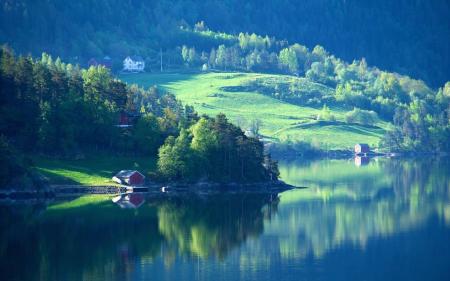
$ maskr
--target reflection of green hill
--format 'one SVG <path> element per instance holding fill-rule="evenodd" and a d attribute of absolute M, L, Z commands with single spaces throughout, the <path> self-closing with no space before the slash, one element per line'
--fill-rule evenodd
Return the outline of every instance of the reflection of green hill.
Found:
<path fill-rule="evenodd" d="M 384 172 L 383 167 L 384 160 L 372 160 L 367 166 L 357 167 L 352 160 L 321 160 L 307 163 L 301 162 L 280 162 L 280 168 L 281 176 L 284 181 L 295 186 L 305 186 L 310 187 L 300 193 L 296 192 L 288 192 L 283 194 L 283 202 L 294 202 L 298 200 L 309 200 L 313 198 L 321 199 L 325 200 L 332 197 L 335 198 L 340 197 L 357 199 L 363 197 L 370 197 L 374 196 L 389 185 L 392 180 L 390 175 Z"/>
<path fill-rule="evenodd" d="M 388 181 L 372 181 L 363 180 L 358 184 L 358 168 L 353 180 L 347 169 L 342 170 L 346 178 L 352 179 L 348 185 L 327 186 L 309 189 L 290 191 L 280 195 L 280 206 L 277 215 L 266 228 L 268 234 L 279 237 L 278 243 L 281 256 L 286 257 L 300 257 L 312 253 L 316 256 L 320 256 L 344 243 L 352 243 L 363 247 L 370 238 L 375 237 L 393 235 L 416 228 L 423 224 L 433 215 L 437 215 L 444 220 L 450 226 L 450 216 L 446 215 L 450 205 L 450 177 L 447 172 L 449 168 L 449 163 L 423 160 L 419 161 L 392 160 L 378 163 L 376 167 L 368 170 L 375 175 L 383 174 Z M 324 174 L 324 181 L 329 181 L 329 176 L 335 173 L 322 173 L 321 169 L 328 169 L 327 164 L 310 167 L 306 166 L 300 169 L 302 176 L 306 172 L 314 171 L 315 175 L 310 175 L 309 179 L 318 178 L 322 181 L 319 175 Z M 355 186 L 364 186 L 372 196 L 368 197 L 350 196 L 347 191 L 351 190 Z M 322 200 L 321 193 L 323 189 L 332 191 L 326 200 Z M 345 167 L 346 161 L 341 161 Z"/>
<path fill-rule="evenodd" d="M 381 168 L 381 162 L 385 161 L 381 159 L 372 160 L 367 166 L 356 167 L 352 158 L 351 160 L 321 160 L 309 162 L 295 161 L 280 161 L 280 170 L 282 173 L 283 180 L 284 180 L 292 184 L 294 183 L 298 184 L 307 183 L 323 186 L 324 185 L 335 185 L 341 183 L 350 184 L 364 180 L 380 179 L 386 176 Z"/>

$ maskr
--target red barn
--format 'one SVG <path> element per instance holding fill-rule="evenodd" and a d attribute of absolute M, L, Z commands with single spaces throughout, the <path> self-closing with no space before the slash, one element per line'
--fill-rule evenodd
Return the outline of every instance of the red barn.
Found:
<path fill-rule="evenodd" d="M 133 170 L 122 170 L 113 177 L 112 179 L 116 182 L 120 184 L 126 184 L 132 186 L 136 186 L 143 185 L 145 181 L 145 176 L 140 173 L 140 172 Z"/>
<path fill-rule="evenodd" d="M 355 150 L 355 154 L 365 154 L 370 153 L 370 148 L 368 144 L 360 143 L 358 144 L 356 144 L 354 150 Z"/>
<path fill-rule="evenodd" d="M 128 112 L 124 110 L 122 110 L 119 115 L 118 118 L 118 123 L 115 127 L 126 128 L 133 126 L 133 124 L 135 124 L 137 120 L 140 116 L 138 113 L 132 111 Z"/>
<path fill-rule="evenodd" d="M 122 111 L 120 114 L 119 119 L 119 125 L 130 125 L 129 123 L 130 119 L 129 121 L 129 116 L 126 112 Z"/>

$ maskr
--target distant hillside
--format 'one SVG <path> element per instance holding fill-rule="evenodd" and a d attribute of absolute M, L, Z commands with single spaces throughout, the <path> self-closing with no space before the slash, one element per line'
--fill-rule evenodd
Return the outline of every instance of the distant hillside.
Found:
<path fill-rule="evenodd" d="M 156 85 L 176 95 L 177 99 L 192 106 L 200 113 L 213 116 L 224 111 L 230 119 L 245 130 L 251 130 L 257 121 L 260 127 L 259 133 L 268 141 L 284 143 L 291 142 L 307 142 L 321 149 L 351 149 L 355 142 L 363 142 L 368 143 L 373 147 L 378 147 L 380 141 L 388 128 L 389 123 L 378 119 L 371 125 L 345 122 L 345 114 L 352 109 L 341 105 L 330 109 L 336 121 L 321 121 L 316 118 L 322 111 L 322 105 L 305 105 L 289 103 L 264 94 L 264 89 L 268 90 L 281 83 L 302 83 L 305 90 L 314 93 L 319 92 L 325 94 L 331 90 L 327 87 L 304 79 L 285 75 L 258 74 L 246 73 L 209 73 L 205 74 L 135 74 L 121 75 L 121 79 L 129 83 L 135 83 L 143 87 Z M 251 85 L 260 80 L 268 81 L 266 85 L 255 90 Z"/>
<path fill-rule="evenodd" d="M 401 0 L 397 1 L 385 0 L 302 0 L 259 1 L 223 0 L 183 1 L 179 0 L 160 1 L 82 0 L 74 1 L 52 0 L 0 0 L 0 42 L 8 43 L 19 52 L 37 55 L 44 51 L 63 58 L 67 61 L 85 64 L 90 57 L 100 57 L 108 55 L 116 59 L 116 67 L 120 66 L 120 59 L 129 54 L 139 54 L 147 58 L 150 63 L 157 58 L 160 47 L 171 60 L 167 64 L 175 62 L 176 47 L 185 44 L 191 46 L 199 45 L 208 46 L 206 41 L 196 36 L 191 37 L 180 31 L 179 26 L 194 28 L 196 23 L 204 20 L 210 28 L 237 35 L 241 32 L 255 33 L 302 43 L 310 49 L 319 44 L 337 56 L 348 61 L 365 57 L 369 64 L 424 80 L 434 88 L 442 86 L 450 77 L 450 2 L 446 0 Z M 228 38 L 219 38 L 225 44 Z"/>
<path fill-rule="evenodd" d="M 361 64 L 353 64 L 342 67 L 342 77 L 322 75 L 320 80 L 315 75 L 304 78 L 295 77 L 290 75 L 228 72 L 141 74 L 124 74 L 119 77 L 124 81 L 146 87 L 156 85 L 174 94 L 184 103 L 192 106 L 200 113 L 212 116 L 222 112 L 227 114 L 234 123 L 253 135 L 258 134 L 267 141 L 282 144 L 283 150 L 292 147 L 296 150 L 312 153 L 316 150 L 351 150 L 355 143 L 368 143 L 372 147 L 378 147 L 392 151 L 448 151 L 450 147 L 447 140 L 450 136 L 450 82 L 435 92 L 419 81 L 389 73 L 364 69 L 361 73 Z M 329 86 L 326 82 L 335 79 L 338 83 L 336 88 Z"/>

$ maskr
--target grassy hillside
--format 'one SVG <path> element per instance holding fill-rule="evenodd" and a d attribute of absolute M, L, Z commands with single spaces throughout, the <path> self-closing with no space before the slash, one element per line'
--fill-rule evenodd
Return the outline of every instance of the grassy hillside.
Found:
<path fill-rule="evenodd" d="M 156 164 L 155 159 L 149 158 L 123 157 L 113 157 L 106 155 L 104 156 L 92 156 L 86 159 L 76 160 L 59 159 L 40 157 L 34 157 L 33 160 L 36 164 L 35 167 L 37 170 L 48 178 L 51 184 L 75 184 L 99 186 L 100 185 L 116 185 L 111 179 L 114 174 L 120 170 L 127 169 L 135 169 L 145 173 L 151 170 L 155 170 Z"/>
<path fill-rule="evenodd" d="M 356 142 L 364 142 L 376 146 L 388 126 L 386 122 L 378 121 L 372 126 L 366 126 L 344 123 L 344 115 L 350 109 L 338 108 L 331 108 L 332 112 L 336 118 L 336 122 L 315 121 L 315 118 L 322 108 L 305 107 L 287 103 L 260 93 L 246 86 L 258 79 L 264 79 L 268 84 L 281 82 L 285 83 L 296 82 L 300 83 L 309 91 L 334 91 L 320 84 L 313 83 L 306 79 L 283 75 L 247 73 L 206 73 L 204 74 L 134 74 L 122 75 L 120 78 L 129 83 L 135 83 L 144 87 L 156 85 L 174 94 L 184 103 L 194 106 L 197 111 L 203 114 L 214 115 L 221 112 L 225 113 L 233 122 L 239 124 L 244 128 L 253 120 L 258 119 L 262 121 L 261 132 L 265 137 L 274 141 L 285 141 L 289 139 L 295 141 L 305 141 L 310 142 L 324 149 L 350 149 Z"/>

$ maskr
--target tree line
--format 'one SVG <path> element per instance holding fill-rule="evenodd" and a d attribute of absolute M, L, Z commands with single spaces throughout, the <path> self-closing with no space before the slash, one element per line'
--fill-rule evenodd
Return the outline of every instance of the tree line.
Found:
<path fill-rule="evenodd" d="M 89 0 L 69 1 L 3 0 L 0 4 L 0 42 L 8 43 L 23 53 L 32 52 L 35 56 L 44 51 L 63 57 L 66 61 L 79 60 L 80 65 L 92 57 L 108 56 L 121 59 L 130 54 L 138 54 L 146 58 L 156 57 L 161 47 L 170 59 L 177 46 L 187 45 L 210 50 L 213 42 L 216 46 L 230 42 L 228 37 L 217 34 L 213 37 L 180 32 L 180 26 L 203 31 L 206 26 L 200 22 L 205 21 L 212 29 L 236 35 L 242 32 L 266 34 L 270 37 L 284 38 L 292 42 L 301 42 L 310 48 L 320 44 L 347 62 L 364 56 L 371 64 L 376 64 L 382 68 L 420 78 L 436 88 L 444 84 L 450 71 L 449 17 L 450 5 L 447 0 L 420 1 L 398 0 L 359 1 L 353 0 L 285 0 L 265 2 L 254 0 L 151 1 Z M 293 54 L 284 53 L 287 58 Z"/>
<path fill-rule="evenodd" d="M 202 177 L 215 181 L 229 178 L 217 173 L 205 174 L 205 172 L 174 177 L 168 176 L 179 171 L 175 163 L 179 157 L 187 157 L 182 150 L 167 156 L 163 152 L 173 139 L 179 142 L 185 138 L 186 131 L 203 122 L 206 117 L 200 118 L 191 106 L 184 106 L 169 93 L 163 93 L 154 87 L 145 90 L 134 85 L 130 86 L 112 77 L 108 69 L 101 66 L 82 69 L 75 65 L 67 64 L 44 53 L 39 59 L 14 55 L 13 51 L 6 47 L 1 47 L 0 52 L 0 146 L 2 160 L 1 179 L 5 182 L 14 170 L 26 172 L 27 160 L 22 156 L 38 153 L 56 157 L 79 157 L 87 153 L 107 152 L 117 154 L 157 156 L 160 149 L 160 156 L 165 155 L 164 160 L 159 160 L 169 165 L 160 165 L 159 175 L 180 180 L 196 180 Z M 268 178 L 264 161 L 262 146 L 258 140 L 246 137 L 238 128 L 234 127 L 224 119 L 221 127 L 214 132 L 232 142 L 239 138 L 243 152 L 235 156 L 246 168 L 237 180 L 260 180 Z M 119 118 L 123 114 L 130 115 L 129 126 L 121 126 Z M 215 150 L 224 151 L 229 142 L 216 142 Z M 197 142 L 196 150 L 211 151 L 203 147 L 212 144 Z M 189 159 L 188 165 L 197 166 L 199 159 Z M 263 176 L 253 177 L 252 172 Z M 216 157 L 210 154 L 202 157 Z M 256 166 L 254 161 L 260 161 Z"/>

